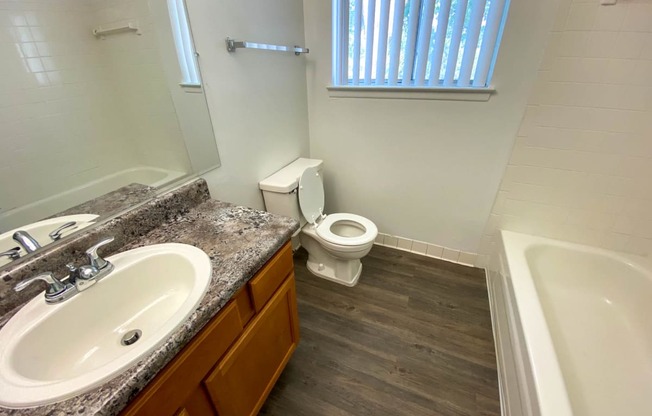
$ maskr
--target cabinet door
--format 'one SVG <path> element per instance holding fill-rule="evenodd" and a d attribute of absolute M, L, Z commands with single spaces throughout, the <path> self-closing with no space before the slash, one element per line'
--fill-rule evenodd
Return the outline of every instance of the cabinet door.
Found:
<path fill-rule="evenodd" d="M 298 321 L 294 275 L 289 276 L 231 349 L 205 381 L 205 385 L 220 416 L 236 416 L 255 415 L 261 407 L 282 371 L 296 348 L 299 338 Z"/>
<path fill-rule="evenodd" d="M 217 415 L 207 394 L 204 390 L 203 386 L 199 386 L 190 396 L 186 401 L 183 407 L 176 412 L 175 416 L 215 416 Z"/>
<path fill-rule="evenodd" d="M 169 416 L 182 411 L 189 397 L 196 399 L 203 388 L 203 380 L 218 360 L 228 349 L 241 333 L 243 329 L 237 303 L 231 301 L 219 312 L 218 316 L 208 323 L 196 337 L 161 372 L 129 405 L 120 416 Z M 192 416 L 196 416 L 190 411 L 194 408 L 192 400 L 186 410 Z"/>

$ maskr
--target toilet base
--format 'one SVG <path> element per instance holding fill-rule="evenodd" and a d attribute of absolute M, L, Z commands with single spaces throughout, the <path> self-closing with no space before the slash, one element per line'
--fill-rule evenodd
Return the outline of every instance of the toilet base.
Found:
<path fill-rule="evenodd" d="M 362 265 L 360 260 L 337 260 L 333 258 L 329 259 L 324 259 L 320 262 L 315 260 L 314 257 L 309 254 L 307 265 L 308 270 L 313 274 L 317 276 L 349 287 L 353 287 L 358 283 L 362 270 Z"/>

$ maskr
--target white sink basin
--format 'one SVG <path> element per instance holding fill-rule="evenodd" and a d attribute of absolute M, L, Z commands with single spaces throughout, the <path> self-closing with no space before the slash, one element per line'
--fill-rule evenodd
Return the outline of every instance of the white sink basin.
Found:
<path fill-rule="evenodd" d="M 120 374 L 156 348 L 192 314 L 205 294 L 211 278 L 210 258 L 201 249 L 183 244 L 159 244 L 135 249 L 106 258 L 115 265 L 115 270 L 92 287 L 59 304 L 53 305 L 46 304 L 42 293 L 17 312 L 0 332 L 0 405 L 13 408 L 31 407 L 60 401 L 90 390 Z M 130 346 L 122 345 L 121 340 L 131 330 L 142 330 L 141 338 Z"/>
<path fill-rule="evenodd" d="M 17 228 L 0 234 L 0 253 L 12 248 L 21 246 L 12 238 L 15 232 L 19 230 L 26 231 L 43 247 L 55 241 L 48 236 L 49 234 L 61 226 L 72 221 L 76 222 L 76 228 L 69 228 L 61 232 L 62 237 L 89 226 L 93 224 L 99 215 L 91 214 L 79 214 L 59 217 L 40 221 Z M 3 257 L 0 260 L 0 266 L 10 263 L 10 259 Z M 20 253 L 21 257 L 28 253 L 21 247 Z"/>

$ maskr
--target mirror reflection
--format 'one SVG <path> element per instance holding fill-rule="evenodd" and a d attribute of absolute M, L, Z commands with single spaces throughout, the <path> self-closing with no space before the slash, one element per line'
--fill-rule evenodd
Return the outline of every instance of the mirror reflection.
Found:
<path fill-rule="evenodd" d="M 219 166 L 219 159 L 191 35 L 182 1 L 112 0 L 20 0 L 0 3 L 0 202 L 0 266 L 94 224 L 101 219 L 152 197 L 158 188 L 191 174 Z"/>

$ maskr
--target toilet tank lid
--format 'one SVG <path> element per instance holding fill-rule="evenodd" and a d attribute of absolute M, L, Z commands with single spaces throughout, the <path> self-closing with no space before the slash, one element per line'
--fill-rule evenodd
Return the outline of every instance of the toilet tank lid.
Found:
<path fill-rule="evenodd" d="M 264 191 L 283 193 L 288 193 L 297 188 L 301 176 L 306 168 L 313 167 L 320 169 L 324 161 L 316 159 L 299 158 L 265 179 L 259 182 L 259 188 Z"/>

